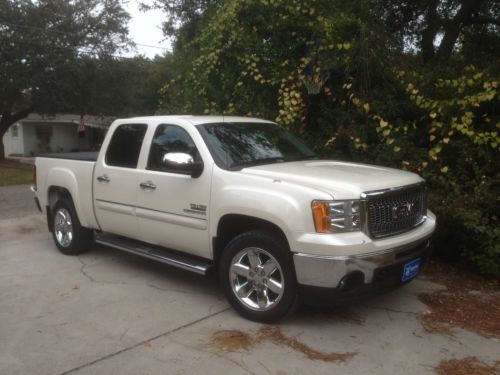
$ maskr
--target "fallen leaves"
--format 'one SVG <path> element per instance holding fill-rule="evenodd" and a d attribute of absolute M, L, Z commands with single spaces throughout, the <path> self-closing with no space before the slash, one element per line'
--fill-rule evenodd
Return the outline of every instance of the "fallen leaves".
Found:
<path fill-rule="evenodd" d="M 499 288 L 500 284 L 498 279 L 485 279 L 454 267 L 433 262 L 429 264 L 429 269 L 425 272 L 432 281 L 445 285 L 447 289 L 426 293 L 420 293 L 417 297 L 430 308 L 420 314 L 420 320 L 424 328 L 429 332 L 450 334 L 453 328 L 461 328 L 476 333 L 485 337 L 500 337 L 500 307 Z"/>
<path fill-rule="evenodd" d="M 447 375 L 451 374 L 458 375 L 489 375 L 500 374 L 500 364 L 499 360 L 492 365 L 489 365 L 479 360 L 475 357 L 471 356 L 462 359 L 458 359 L 442 360 L 435 368 L 437 375 Z"/>
<path fill-rule="evenodd" d="M 359 353 L 353 352 L 336 353 L 334 352 L 323 352 L 312 348 L 308 345 L 300 341 L 295 337 L 289 337 L 283 334 L 279 327 L 275 326 L 266 326 L 261 328 L 258 332 L 252 335 L 238 330 L 225 330 L 216 332 L 212 337 L 211 344 L 218 350 L 224 352 L 238 352 L 242 350 L 247 351 L 259 345 L 264 341 L 268 341 L 278 346 L 285 346 L 303 354 L 308 358 L 312 360 L 319 360 L 329 362 L 343 363 Z"/>

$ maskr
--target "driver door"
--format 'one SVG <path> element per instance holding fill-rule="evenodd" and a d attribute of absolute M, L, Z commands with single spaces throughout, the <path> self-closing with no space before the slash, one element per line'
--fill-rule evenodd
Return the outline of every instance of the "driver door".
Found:
<path fill-rule="evenodd" d="M 201 157 L 193 140 L 186 130 L 180 126 L 175 125 L 161 124 L 156 129 L 151 144 L 147 163 L 144 168 L 138 171 L 138 180 L 140 188 L 137 193 L 137 203 L 136 212 L 142 239 L 147 242 L 205 257 L 209 241 L 208 230 L 208 215 L 210 195 L 211 173 L 205 168 L 197 178 L 191 177 L 191 172 L 181 164 L 174 166 L 168 161 L 173 158 L 165 156 L 174 154 L 179 159 L 190 159 L 186 154 L 190 155 L 194 161 L 201 162 Z"/>

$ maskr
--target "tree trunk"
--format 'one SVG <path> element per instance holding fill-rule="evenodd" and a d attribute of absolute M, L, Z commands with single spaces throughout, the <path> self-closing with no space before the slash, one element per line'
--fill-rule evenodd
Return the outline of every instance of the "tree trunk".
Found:
<path fill-rule="evenodd" d="M 5 149 L 3 143 L 3 137 L 10 127 L 12 125 L 18 121 L 26 117 L 33 111 L 33 107 L 26 108 L 20 111 L 13 114 L 11 113 L 12 105 L 7 104 L 4 108 L 0 120 L 0 161 L 5 159 L 4 151 Z"/>
<path fill-rule="evenodd" d="M 423 62 L 427 63 L 434 59 L 435 55 L 434 42 L 436 35 L 439 30 L 439 17 L 437 13 L 438 0 L 433 0 L 429 2 L 426 14 L 426 28 L 422 31 L 421 42 L 421 50 Z"/>
<path fill-rule="evenodd" d="M 447 59 L 451 56 L 453 49 L 460 34 L 460 32 L 463 27 L 470 19 L 473 14 L 479 7 L 481 3 L 481 0 L 463 0 L 460 10 L 449 24 L 445 26 L 445 32 L 442 40 L 436 54 L 436 57 L 441 60 Z"/>

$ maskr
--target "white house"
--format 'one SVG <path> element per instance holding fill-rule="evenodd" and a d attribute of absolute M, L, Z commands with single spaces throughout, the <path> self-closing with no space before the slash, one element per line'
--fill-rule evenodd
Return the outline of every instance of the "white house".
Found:
<path fill-rule="evenodd" d="M 80 119 L 80 115 L 68 114 L 46 115 L 31 114 L 27 117 L 12 125 L 3 138 L 3 142 L 5 150 L 5 156 L 13 155 L 18 156 L 34 156 L 45 153 L 80 151 L 94 150 L 98 149 L 110 124 L 114 118 L 108 117 L 88 116 L 84 116 L 83 121 L 85 126 L 84 131 L 79 131 Z"/>

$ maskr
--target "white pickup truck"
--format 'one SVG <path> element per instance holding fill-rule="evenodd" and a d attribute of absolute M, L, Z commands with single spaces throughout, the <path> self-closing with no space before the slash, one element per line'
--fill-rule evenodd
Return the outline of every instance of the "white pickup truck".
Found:
<path fill-rule="evenodd" d="M 244 318 L 271 323 L 292 311 L 299 301 L 320 304 L 366 291 L 405 284 L 417 275 L 428 248 L 428 241 L 435 228 L 435 216 L 426 208 L 426 191 L 423 179 L 414 173 L 382 167 L 320 159 L 299 140 L 272 122 L 252 118 L 208 116 L 156 116 L 116 120 L 110 127 L 99 153 L 53 154 L 36 158 L 34 191 L 37 205 L 45 214 L 56 245 L 63 254 L 78 254 L 91 248 L 94 242 L 132 253 L 201 274 L 215 272 L 230 303 Z"/>

